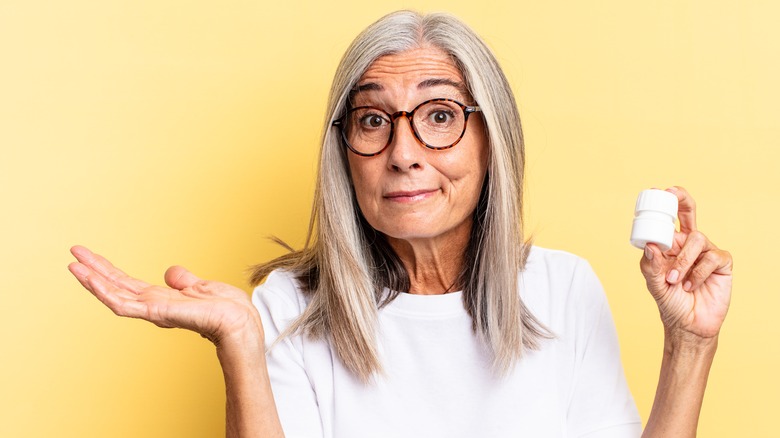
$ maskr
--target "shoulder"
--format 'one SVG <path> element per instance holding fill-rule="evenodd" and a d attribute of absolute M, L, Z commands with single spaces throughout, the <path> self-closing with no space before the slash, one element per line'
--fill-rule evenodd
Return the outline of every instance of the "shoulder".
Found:
<path fill-rule="evenodd" d="M 252 294 L 252 303 L 260 310 L 266 310 L 271 313 L 290 318 L 295 317 L 302 313 L 306 305 L 306 300 L 303 292 L 297 280 L 292 272 L 279 269 L 272 272 L 263 283 L 255 288 Z"/>
<path fill-rule="evenodd" d="M 601 283 L 587 260 L 569 252 L 533 246 L 528 257 L 525 267 L 521 274 L 521 294 L 525 302 L 544 319 L 548 321 L 570 318 L 586 309 L 596 310 L 605 304 L 605 296 Z"/>
<path fill-rule="evenodd" d="M 565 251 L 545 248 L 532 245 L 523 273 L 528 276 L 537 276 L 541 275 L 557 278 L 577 275 L 583 271 L 592 273 L 593 271 L 588 261 L 581 257 Z"/>

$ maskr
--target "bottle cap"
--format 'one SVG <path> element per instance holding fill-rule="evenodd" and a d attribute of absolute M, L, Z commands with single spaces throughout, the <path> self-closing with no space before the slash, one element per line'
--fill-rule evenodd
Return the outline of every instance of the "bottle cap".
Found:
<path fill-rule="evenodd" d="M 636 203 L 635 212 L 630 241 L 632 245 L 638 248 L 643 249 L 647 243 L 651 242 L 657 244 L 663 252 L 670 249 L 673 243 L 675 227 L 675 220 L 678 208 L 678 201 L 676 195 L 666 191 L 654 189 L 641 191 Z"/>
<path fill-rule="evenodd" d="M 637 216 L 643 211 L 656 211 L 664 213 L 671 216 L 673 219 L 676 218 L 678 210 L 678 201 L 677 196 L 670 192 L 664 190 L 654 189 L 649 189 L 641 192 L 638 197 L 635 208 L 635 216 Z"/>

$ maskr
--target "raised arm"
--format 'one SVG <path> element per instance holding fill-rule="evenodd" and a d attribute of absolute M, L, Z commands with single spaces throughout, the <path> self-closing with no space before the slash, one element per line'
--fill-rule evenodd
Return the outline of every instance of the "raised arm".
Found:
<path fill-rule="evenodd" d="M 718 248 L 703 234 L 697 230 L 695 202 L 684 188 L 674 187 L 667 190 L 677 195 L 679 203 L 678 215 L 681 229 L 675 233 L 673 247 L 664 254 L 655 244 L 648 244 L 640 264 L 648 288 L 658 305 L 664 327 L 665 339 L 661 370 L 656 395 L 643 437 L 695 437 L 709 371 L 717 348 L 719 332 L 729 307 L 732 282 L 732 257 L 728 252 Z"/>
<path fill-rule="evenodd" d="M 184 328 L 198 333 L 215 344 L 225 380 L 227 401 L 226 412 L 226 433 L 228 437 L 282 437 L 283 433 L 276 410 L 265 360 L 263 327 L 258 313 L 245 292 L 227 284 L 199 279 L 183 267 L 173 266 L 165 272 L 165 281 L 169 287 L 153 285 L 131 277 L 112 265 L 108 260 L 79 245 L 70 250 L 78 261 L 70 264 L 69 269 L 79 282 L 117 315 L 143 319 L 165 328 Z"/>

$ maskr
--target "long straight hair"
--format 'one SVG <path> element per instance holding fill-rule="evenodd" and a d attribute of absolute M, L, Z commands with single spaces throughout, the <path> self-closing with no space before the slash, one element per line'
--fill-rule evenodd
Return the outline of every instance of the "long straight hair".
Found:
<path fill-rule="evenodd" d="M 425 46 L 433 46 L 449 54 L 463 74 L 469 92 L 481 107 L 489 142 L 489 165 L 478 204 L 473 214 L 473 226 L 458 284 L 463 290 L 464 306 L 472 318 L 474 332 L 493 354 L 493 368 L 501 376 L 511 369 L 526 348 L 537 349 L 541 339 L 550 337 L 549 331 L 527 310 L 520 297 L 518 275 L 525 265 L 530 243 L 524 241 L 522 227 L 524 148 L 522 130 L 515 100 L 507 80 L 491 51 L 473 31 L 453 16 L 440 13 L 424 15 L 411 11 L 400 11 L 386 15 L 363 31 L 348 48 L 337 69 L 330 93 L 322 140 L 316 189 L 307 240 L 303 248 L 253 268 L 251 283 L 258 284 L 274 269 L 284 269 L 293 273 L 310 299 L 306 309 L 280 337 L 301 334 L 315 338 L 328 338 L 346 368 L 364 382 L 382 370 L 376 343 L 378 310 L 410 286 L 408 273 L 384 237 L 367 223 L 357 204 L 348 169 L 347 152 L 331 122 L 346 112 L 350 92 L 370 65 L 379 57 Z M 385 286 L 392 292 L 384 294 Z"/>

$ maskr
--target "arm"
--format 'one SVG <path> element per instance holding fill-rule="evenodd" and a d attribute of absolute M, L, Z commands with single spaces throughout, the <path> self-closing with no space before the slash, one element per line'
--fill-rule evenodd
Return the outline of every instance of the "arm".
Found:
<path fill-rule="evenodd" d="M 673 340 L 669 334 L 665 339 L 660 376 L 652 409 L 643 437 L 696 436 L 699 415 L 702 404 L 708 376 L 717 346 L 717 338 L 701 343 L 695 341 Z"/>
<path fill-rule="evenodd" d="M 117 315 L 143 319 L 163 328 L 182 328 L 197 332 L 215 344 L 225 379 L 227 398 L 226 427 L 228 436 L 279 437 L 283 436 L 272 393 L 265 361 L 263 326 L 259 315 L 244 291 L 222 283 L 201 280 L 184 268 L 172 266 L 165 274 L 165 280 L 169 287 L 151 285 L 129 276 L 112 265 L 109 261 L 85 248 L 76 246 L 71 251 L 79 262 L 69 264 L 69 269 L 79 282 Z"/>
<path fill-rule="evenodd" d="M 717 348 L 718 334 L 727 313 L 730 301 L 732 280 L 732 258 L 728 252 L 719 249 L 696 229 L 695 204 L 690 195 L 682 188 L 676 187 L 667 190 L 677 195 L 679 203 L 680 232 L 676 232 L 673 247 L 664 254 L 655 244 L 648 244 L 640 265 L 649 290 L 658 305 L 665 332 L 664 352 L 656 395 L 643 437 L 695 437 L 709 371 Z"/>
<path fill-rule="evenodd" d="M 216 350 L 224 375 L 226 391 L 226 434 L 227 438 L 244 437 L 284 437 L 278 416 L 273 396 L 265 359 L 262 336 L 257 337 L 257 333 L 249 332 L 236 337 L 235 342 L 223 342 Z"/>

